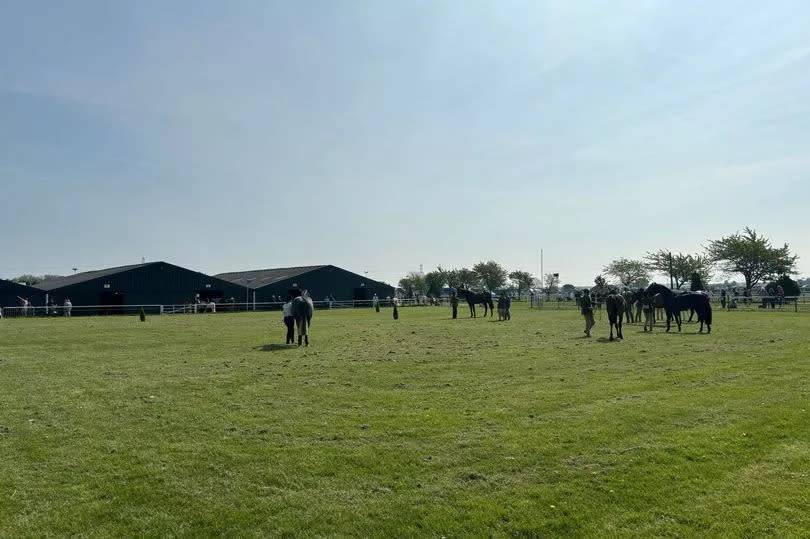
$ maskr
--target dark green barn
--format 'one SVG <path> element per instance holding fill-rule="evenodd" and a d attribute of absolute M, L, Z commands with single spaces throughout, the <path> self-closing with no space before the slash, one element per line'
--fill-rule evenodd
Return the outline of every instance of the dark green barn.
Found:
<path fill-rule="evenodd" d="M 309 266 L 242 271 L 219 274 L 215 276 L 256 292 L 256 302 L 267 302 L 290 295 L 299 295 L 300 291 L 306 289 L 314 300 L 321 301 L 331 294 L 337 301 L 358 300 L 371 300 L 375 292 L 380 299 L 394 295 L 394 287 L 332 265 Z"/>
<path fill-rule="evenodd" d="M 0 280 L 0 307 L 20 307 L 20 297 L 28 299 L 35 306 L 43 306 L 45 302 L 44 299 L 44 292 L 36 288 L 1 279 Z"/>
<path fill-rule="evenodd" d="M 60 304 L 69 298 L 74 306 L 85 305 L 123 306 L 128 305 L 164 305 L 193 303 L 198 294 L 201 301 L 217 300 L 233 297 L 244 301 L 245 288 L 224 280 L 164 262 L 151 262 L 86 272 L 41 282 L 36 286 L 48 295 L 48 299 Z"/>

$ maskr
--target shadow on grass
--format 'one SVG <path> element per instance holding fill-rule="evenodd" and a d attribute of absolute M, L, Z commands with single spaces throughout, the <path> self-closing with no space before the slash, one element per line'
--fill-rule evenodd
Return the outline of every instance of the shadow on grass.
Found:
<path fill-rule="evenodd" d="M 279 351 L 290 350 L 298 348 L 297 345 L 289 344 L 291 345 L 285 345 L 273 343 L 271 344 L 266 344 L 260 347 L 257 347 L 258 350 L 266 352 L 274 352 Z"/>

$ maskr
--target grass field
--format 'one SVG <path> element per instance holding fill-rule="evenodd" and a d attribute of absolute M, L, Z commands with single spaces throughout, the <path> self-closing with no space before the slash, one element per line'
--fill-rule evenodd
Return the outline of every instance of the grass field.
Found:
<path fill-rule="evenodd" d="M 395 323 L 389 310 L 316 311 L 310 349 L 284 348 L 280 313 L 152 316 L 143 324 L 136 317 L 0 320 L 0 536 L 210 536 L 326 535 L 391 536 L 651 536 L 655 535 L 810 536 L 810 438 L 809 315 L 789 313 L 716 313 L 712 336 L 697 335 L 695 325 L 685 325 L 684 334 L 642 333 L 640 326 L 625 326 L 625 342 L 606 342 L 607 321 L 598 322 L 592 339 L 583 338 L 581 317 L 570 311 L 532 311 L 518 305 L 508 324 L 479 319 L 450 320 L 448 308 L 405 308 Z"/>

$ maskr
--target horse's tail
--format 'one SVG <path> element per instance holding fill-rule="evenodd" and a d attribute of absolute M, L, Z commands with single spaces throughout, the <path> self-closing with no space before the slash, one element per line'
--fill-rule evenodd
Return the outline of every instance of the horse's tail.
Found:
<path fill-rule="evenodd" d="M 706 322 L 710 327 L 712 323 L 712 309 L 711 302 L 710 302 L 707 297 L 706 302 Z"/>

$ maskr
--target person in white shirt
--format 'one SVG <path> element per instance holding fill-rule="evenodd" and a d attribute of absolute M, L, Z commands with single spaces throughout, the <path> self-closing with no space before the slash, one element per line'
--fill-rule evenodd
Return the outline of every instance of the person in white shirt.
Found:
<path fill-rule="evenodd" d="M 64 303 L 64 316 L 69 317 L 71 316 L 72 304 L 71 299 L 67 298 Z"/>
<path fill-rule="evenodd" d="M 292 312 L 292 298 L 289 294 L 286 298 L 286 302 L 284 303 L 282 308 L 283 312 L 283 321 L 287 329 L 286 338 L 285 344 L 294 344 L 294 318 Z"/>
<path fill-rule="evenodd" d="M 374 307 L 376 312 L 380 312 L 379 305 L 379 300 L 378 296 L 375 292 L 372 298 L 372 300 L 373 307 Z"/>

